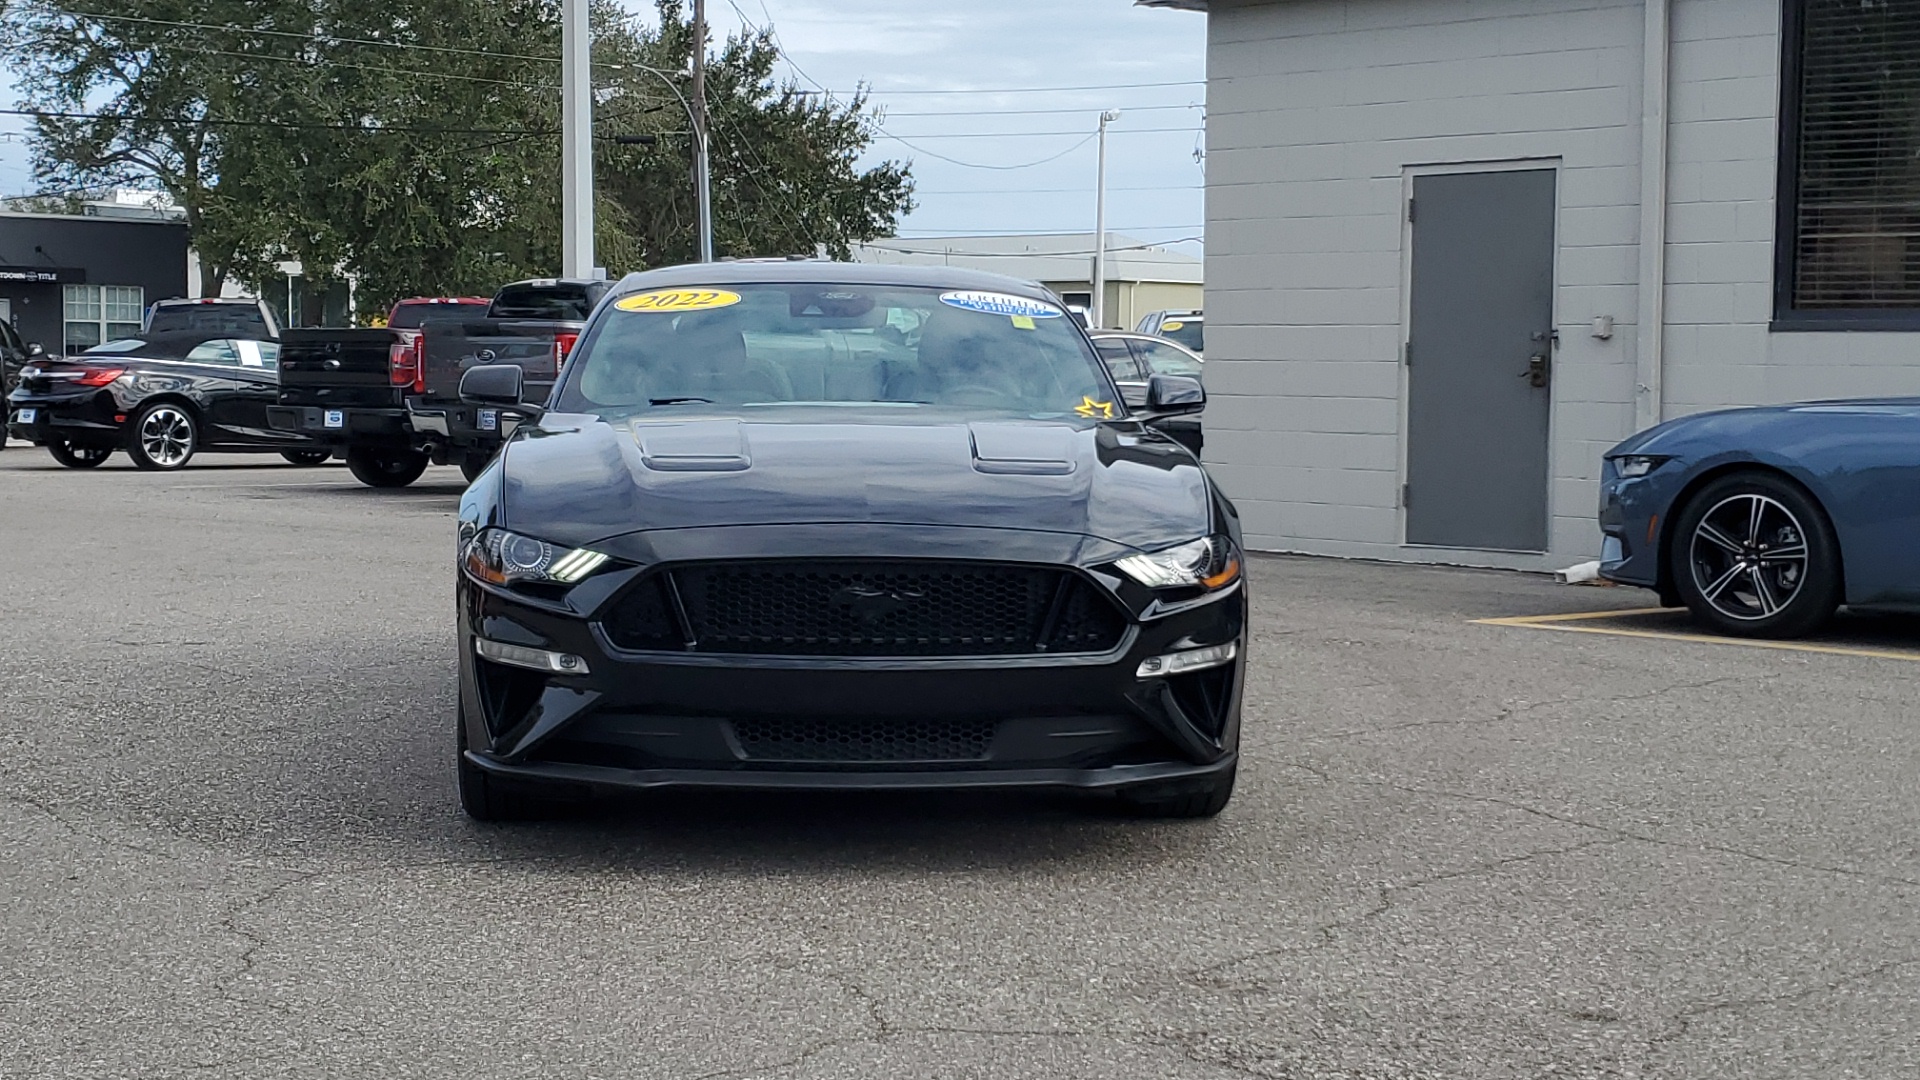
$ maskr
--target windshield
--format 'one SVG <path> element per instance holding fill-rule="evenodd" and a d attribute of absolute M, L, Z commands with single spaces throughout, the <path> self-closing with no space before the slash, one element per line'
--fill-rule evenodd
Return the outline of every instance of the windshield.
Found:
<path fill-rule="evenodd" d="M 600 294 L 584 285 L 559 283 L 511 285 L 501 289 L 492 300 L 489 316 L 495 318 L 567 321 L 583 321 L 588 317 Z"/>
<path fill-rule="evenodd" d="M 888 403 L 981 409 L 1038 417 L 1114 417 L 1121 414 L 1108 382 L 1081 332 L 1058 305 L 1009 294 L 925 288 L 759 284 L 720 289 L 664 290 L 625 297 L 611 305 L 570 363 L 557 408 L 609 416 L 695 404 L 750 407 L 785 403 Z"/>
<path fill-rule="evenodd" d="M 418 302 L 397 304 L 390 316 L 389 327 L 395 329 L 419 329 L 427 319 L 464 315 L 476 315 L 482 313 L 486 305 L 467 302 Z"/>
<path fill-rule="evenodd" d="M 1169 319 L 1162 324 L 1158 335 L 1176 342 L 1197 353 L 1204 354 L 1204 322 L 1198 318 L 1190 319 Z"/>
<path fill-rule="evenodd" d="M 200 331 L 267 339 L 273 336 L 272 330 L 256 304 L 194 304 L 156 305 L 146 330 L 150 333 L 162 333 L 180 331 Z"/>

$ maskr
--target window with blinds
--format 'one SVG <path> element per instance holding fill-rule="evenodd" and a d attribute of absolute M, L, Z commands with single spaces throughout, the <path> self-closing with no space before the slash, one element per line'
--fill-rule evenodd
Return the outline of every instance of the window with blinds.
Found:
<path fill-rule="evenodd" d="M 1782 168 L 1783 172 L 1781 314 L 1907 310 L 1920 314 L 1920 0 L 1788 0 Z"/>

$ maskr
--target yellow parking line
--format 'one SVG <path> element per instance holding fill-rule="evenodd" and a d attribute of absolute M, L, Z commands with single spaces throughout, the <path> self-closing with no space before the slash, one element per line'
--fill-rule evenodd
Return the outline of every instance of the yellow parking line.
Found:
<path fill-rule="evenodd" d="M 1920 651 L 1896 650 L 1729 637 L 1698 633 L 1650 630 L 1628 627 L 1573 625 L 1627 617 L 1666 613 L 1678 613 L 1676 609 L 1637 608 L 1537 616 L 1512 617 L 1474 620 L 1474 624 L 1602 635 L 1810 653 L 1920 662 Z"/>

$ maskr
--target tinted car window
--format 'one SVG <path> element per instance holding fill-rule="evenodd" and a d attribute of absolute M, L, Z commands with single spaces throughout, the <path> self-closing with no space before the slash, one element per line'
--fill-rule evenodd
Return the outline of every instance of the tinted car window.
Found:
<path fill-rule="evenodd" d="M 555 283 L 514 285 L 502 289 L 493 299 L 489 314 L 497 318 L 553 320 L 586 320 L 599 296 L 606 290 L 577 284 Z"/>
<path fill-rule="evenodd" d="M 1163 322 L 1158 335 L 1168 338 L 1197 353 L 1204 353 L 1204 321 L 1197 319 L 1170 319 Z"/>
<path fill-rule="evenodd" d="M 427 319 L 451 316 L 480 314 L 486 305 L 451 303 L 414 303 L 397 305 L 388 324 L 393 329 L 418 329 Z"/>
<path fill-rule="evenodd" d="M 194 347 L 186 354 L 185 359 L 190 362 L 231 366 L 240 366 L 240 355 L 232 340 L 216 339 L 204 342 Z"/>
<path fill-rule="evenodd" d="M 118 339 L 87 348 L 86 353 L 127 353 L 143 348 L 146 343 L 140 339 Z"/>
<path fill-rule="evenodd" d="M 10 352 L 24 355 L 25 349 L 24 343 L 12 326 L 4 322 L 0 322 L 0 346 Z"/>
<path fill-rule="evenodd" d="M 1115 380 L 1120 382 L 1137 381 L 1141 378 L 1135 358 L 1129 350 L 1125 339 L 1111 338 L 1095 338 L 1094 344 L 1098 354 Z"/>
<path fill-rule="evenodd" d="M 1133 344 L 1151 373 L 1198 377 L 1202 376 L 1202 366 L 1194 357 L 1179 349 L 1157 342 L 1135 340 Z"/>
<path fill-rule="evenodd" d="M 957 407 L 1035 416 L 1110 415 L 1118 411 L 1104 372 L 1074 323 L 1055 304 L 1007 295 L 918 288 L 754 284 L 726 290 L 668 290 L 623 298 L 605 312 L 567 367 L 559 408 L 612 416 L 693 401 L 730 406 L 754 406 L 788 402 L 891 403 Z M 673 297 L 691 297 L 701 310 L 675 310 Z"/>
<path fill-rule="evenodd" d="M 170 305 L 161 304 L 155 307 L 146 329 L 150 333 L 162 333 L 178 331 L 195 331 L 224 333 L 239 337 L 268 338 L 273 336 L 271 328 L 256 304 L 192 304 Z"/>

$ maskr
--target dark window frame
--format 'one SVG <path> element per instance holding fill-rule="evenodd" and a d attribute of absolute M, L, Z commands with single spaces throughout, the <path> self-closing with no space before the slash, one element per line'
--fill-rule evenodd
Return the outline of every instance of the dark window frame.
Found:
<path fill-rule="evenodd" d="M 1776 214 L 1774 246 L 1774 302 L 1770 330 L 1778 332 L 1828 331 L 1920 331 L 1920 307 L 1868 309 L 1797 309 L 1792 305 L 1797 280 L 1800 156 L 1804 54 L 1804 10 L 1807 0 L 1783 0 L 1782 13 Z"/>

